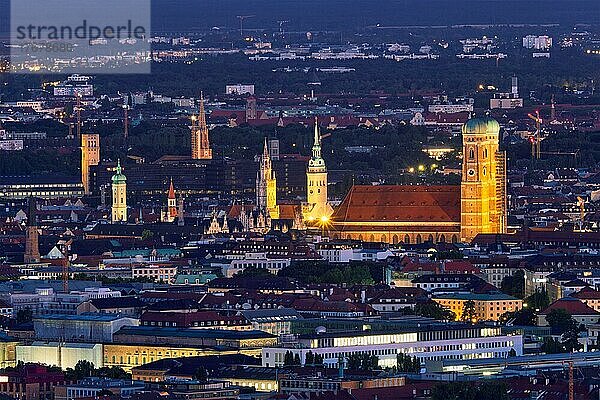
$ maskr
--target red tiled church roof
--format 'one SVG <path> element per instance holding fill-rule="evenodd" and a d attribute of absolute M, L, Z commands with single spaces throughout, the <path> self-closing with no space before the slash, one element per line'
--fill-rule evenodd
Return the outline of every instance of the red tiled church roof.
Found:
<path fill-rule="evenodd" d="M 461 216 L 460 195 L 460 186 L 412 186 L 380 185 L 378 186 L 353 186 L 341 205 L 336 209 L 332 217 L 333 222 L 412 222 L 416 223 L 429 222 L 446 222 L 460 223 Z"/>
<path fill-rule="evenodd" d="M 573 297 L 582 300 L 593 300 L 600 299 L 600 291 L 598 291 L 588 286 L 589 287 L 585 287 L 578 292 L 570 295 Z"/>

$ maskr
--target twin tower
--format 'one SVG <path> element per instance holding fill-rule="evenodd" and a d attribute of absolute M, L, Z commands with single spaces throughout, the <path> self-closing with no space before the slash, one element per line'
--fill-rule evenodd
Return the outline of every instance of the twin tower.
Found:
<path fill-rule="evenodd" d="M 319 130 L 317 118 L 315 118 L 313 147 L 306 174 L 307 178 L 307 200 L 303 207 L 302 214 L 305 221 L 309 223 L 315 221 L 327 222 L 333 211 L 332 207 L 328 204 L 327 181 L 327 169 L 321 153 L 321 136 Z M 271 219 L 278 219 L 280 214 L 276 194 L 277 189 L 275 173 L 272 169 L 272 164 L 266 140 L 265 139 L 264 149 L 260 161 L 260 165 L 256 181 L 256 203 L 257 209 L 266 211 L 269 215 Z"/>

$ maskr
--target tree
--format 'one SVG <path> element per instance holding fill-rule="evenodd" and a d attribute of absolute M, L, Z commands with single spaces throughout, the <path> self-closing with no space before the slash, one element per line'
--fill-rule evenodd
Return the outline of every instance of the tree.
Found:
<path fill-rule="evenodd" d="M 415 305 L 415 315 L 431 318 L 439 320 L 452 321 L 456 320 L 456 314 L 450 310 L 433 301 L 428 301 L 424 303 L 419 303 Z"/>
<path fill-rule="evenodd" d="M 288 350 L 284 355 L 284 366 L 290 366 L 294 365 L 294 357 L 292 352 Z"/>
<path fill-rule="evenodd" d="M 546 337 L 548 338 L 545 338 L 543 343 L 540 349 L 543 352 L 547 354 L 554 354 L 567 352 L 566 351 L 564 347 L 560 342 L 558 339 L 555 339 L 551 337 Z"/>
<path fill-rule="evenodd" d="M 549 297 L 545 289 L 543 289 L 538 291 L 524 299 L 524 303 L 526 303 L 528 308 L 537 311 L 541 311 L 548 307 L 550 303 Z"/>
<path fill-rule="evenodd" d="M 78 361 L 73 369 L 67 368 L 65 375 L 71 380 L 80 380 L 84 378 L 94 376 L 95 372 L 94 364 L 92 362 L 85 360 Z"/>
<path fill-rule="evenodd" d="M 270 277 L 274 276 L 265 268 L 253 267 L 249 267 L 241 271 L 236 274 L 234 274 L 238 277 Z"/>
<path fill-rule="evenodd" d="M 508 390 L 507 386 L 504 382 L 497 380 L 485 380 L 480 382 L 451 382 L 439 383 L 433 387 L 431 400 L 509 400 Z"/>
<path fill-rule="evenodd" d="M 322 366 L 324 362 L 324 358 L 323 356 L 319 354 L 315 354 L 314 359 L 314 365 L 321 366 Z"/>
<path fill-rule="evenodd" d="M 477 319 L 477 315 L 476 310 L 475 303 L 473 300 L 469 300 L 464 303 L 460 319 L 462 322 L 466 322 L 471 323 L 476 321 Z"/>
<path fill-rule="evenodd" d="M 361 358 L 360 354 L 356 353 L 353 353 L 348 357 L 347 362 L 347 368 L 350 370 L 359 370 L 361 366 Z"/>
<path fill-rule="evenodd" d="M 308 351 L 305 357 L 305 365 L 314 365 L 315 363 L 315 358 L 313 353 L 311 352 L 313 351 Z"/>
<path fill-rule="evenodd" d="M 586 330 L 584 326 L 575 322 L 562 334 L 561 339 L 561 343 L 564 347 L 567 352 L 572 352 L 580 350 L 584 347 L 579 341 L 579 334 Z"/>
<path fill-rule="evenodd" d="M 397 364 L 396 368 L 398 372 L 409 373 L 419 373 L 421 368 L 420 362 L 418 358 L 400 352 L 397 356 Z"/>
<path fill-rule="evenodd" d="M 523 270 L 518 270 L 511 276 L 507 276 L 502 280 L 500 289 L 503 293 L 519 298 L 523 298 L 525 294 L 525 276 Z"/>
<path fill-rule="evenodd" d="M 200 382 L 207 382 L 208 380 L 208 373 L 205 367 L 201 366 L 197 368 L 194 374 L 194 379 L 195 379 Z"/>
<path fill-rule="evenodd" d="M 553 333 L 561 335 L 571 328 L 576 324 L 572 317 L 566 310 L 562 309 L 554 309 L 549 312 L 546 316 L 546 320 L 551 328 Z"/>
<path fill-rule="evenodd" d="M 131 379 L 131 374 L 128 374 L 123 368 L 116 366 L 110 367 L 103 367 L 95 371 L 94 375 L 96 376 L 109 378 L 114 379 Z"/>
<path fill-rule="evenodd" d="M 30 322 L 32 321 L 33 315 L 31 308 L 27 307 L 28 308 L 21 309 L 17 311 L 16 318 L 17 323 L 20 324 Z"/>
<path fill-rule="evenodd" d="M 152 239 L 154 237 L 154 233 L 151 231 L 147 229 L 144 229 L 142 232 L 142 234 L 141 239 L 144 241 Z"/>
<path fill-rule="evenodd" d="M 351 370 L 360 370 L 369 371 L 374 370 L 379 368 L 379 360 L 377 356 L 366 353 L 352 353 L 348 358 L 347 364 L 347 368 Z"/>
<path fill-rule="evenodd" d="M 527 308 L 511 312 L 506 312 L 501 315 L 498 321 L 504 324 L 512 320 L 512 324 L 518 326 L 532 326 L 536 325 L 537 317 L 531 308 Z"/>

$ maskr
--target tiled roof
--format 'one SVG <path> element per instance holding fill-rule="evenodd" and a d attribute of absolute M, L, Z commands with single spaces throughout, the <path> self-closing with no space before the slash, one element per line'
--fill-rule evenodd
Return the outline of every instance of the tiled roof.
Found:
<path fill-rule="evenodd" d="M 460 186 L 413 186 L 380 185 L 376 186 L 353 186 L 344 200 L 331 217 L 334 222 L 412 222 L 416 223 L 425 222 L 460 222 Z"/>
<path fill-rule="evenodd" d="M 562 309 L 572 315 L 600 315 L 599 313 L 578 299 L 571 297 L 565 297 L 554 302 L 539 314 L 544 315 L 548 314 L 553 310 Z"/>
<path fill-rule="evenodd" d="M 600 291 L 598 291 L 588 286 L 586 286 L 578 292 L 574 293 L 570 296 L 581 300 L 600 300 Z"/>

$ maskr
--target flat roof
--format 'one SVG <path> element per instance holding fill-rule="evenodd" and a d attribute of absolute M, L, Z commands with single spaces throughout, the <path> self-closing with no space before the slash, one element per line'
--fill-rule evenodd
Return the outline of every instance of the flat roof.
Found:
<path fill-rule="evenodd" d="M 493 301 L 509 301 L 520 300 L 516 298 L 502 293 L 484 294 L 486 293 L 450 293 L 446 294 L 441 294 L 432 296 L 433 299 L 463 300 Z"/>
<path fill-rule="evenodd" d="M 116 335 L 121 334 L 145 336 L 177 337 L 192 338 L 203 338 L 226 339 L 236 340 L 253 339 L 261 339 L 276 338 L 276 336 L 263 331 L 255 330 L 245 331 L 241 331 L 217 329 L 176 328 L 166 328 L 147 326 L 125 326 L 115 333 Z"/>
<path fill-rule="evenodd" d="M 135 319 L 130 317 L 124 317 L 120 315 L 116 314 L 87 313 L 76 315 L 67 315 L 55 314 L 38 316 L 34 317 L 34 320 L 38 319 L 51 320 L 60 320 L 83 321 L 108 322 L 110 322 L 125 318 L 130 319 Z"/>
<path fill-rule="evenodd" d="M 561 363 L 565 361 L 593 361 L 600 362 L 600 352 L 583 352 L 581 353 L 566 353 L 552 354 L 530 355 L 502 358 L 492 358 L 480 359 L 464 360 L 448 359 L 440 360 L 443 366 L 459 366 L 463 365 L 471 367 L 480 367 L 500 365 L 508 366 L 509 365 L 527 365 L 552 362 Z"/>

